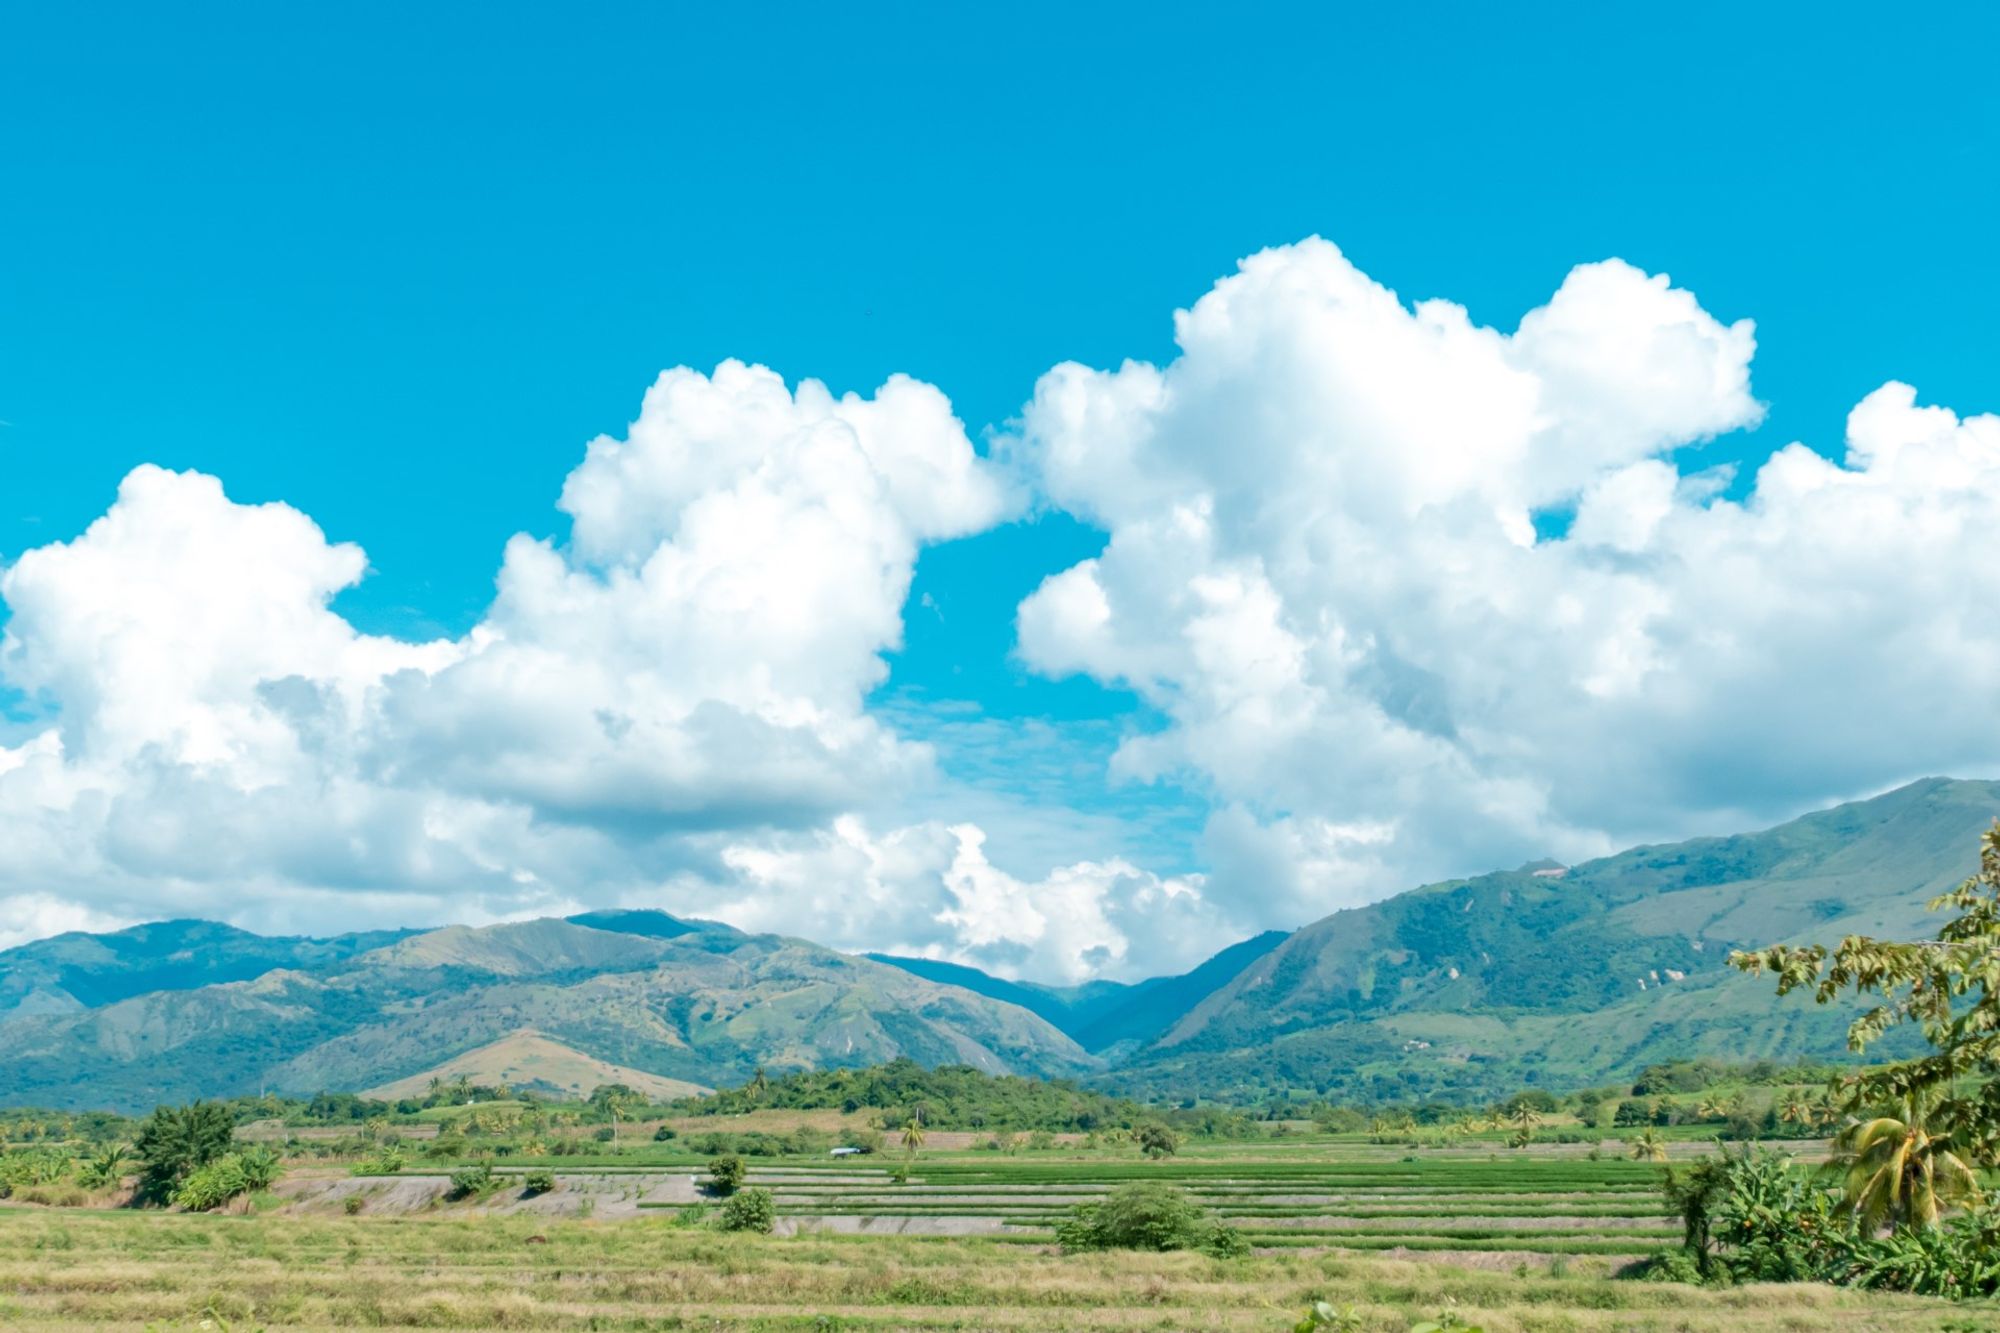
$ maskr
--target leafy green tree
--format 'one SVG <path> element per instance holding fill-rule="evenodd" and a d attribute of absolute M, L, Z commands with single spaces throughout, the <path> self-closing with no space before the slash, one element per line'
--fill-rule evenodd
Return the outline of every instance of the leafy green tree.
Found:
<path fill-rule="evenodd" d="M 1974 1197 L 1965 1187 L 1968 1171 L 2000 1165 L 2000 821 L 1984 837 L 1978 873 L 1929 904 L 1933 911 L 1956 910 L 1934 939 L 1900 943 L 1850 935 L 1830 953 L 1824 945 L 1784 946 L 1731 955 L 1731 962 L 1747 973 L 1773 972 L 1780 996 L 1804 986 L 1823 1004 L 1849 992 L 1880 1000 L 1850 1025 L 1847 1044 L 1860 1053 L 1893 1027 L 1915 1024 L 1931 1048 L 1927 1055 L 1861 1071 L 1844 1079 L 1842 1109 L 1861 1122 L 1842 1138 L 1853 1207 L 1864 1217 L 1877 1217 L 1899 1227 L 1934 1228 L 1950 1203 Z"/>
<path fill-rule="evenodd" d="M 722 1209 L 717 1223 L 721 1229 L 729 1231 L 745 1231 L 763 1234 L 769 1233 L 774 1227 L 776 1214 L 774 1198 L 770 1191 L 762 1188 L 749 1188 L 733 1194 Z"/>
<path fill-rule="evenodd" d="M 1729 1160 L 1725 1158 L 1704 1158 L 1682 1169 L 1668 1168 L 1662 1183 L 1662 1194 L 1683 1224 L 1683 1248 L 1695 1262 L 1699 1275 L 1706 1279 L 1714 1272 L 1717 1261 L 1714 1231 L 1716 1216 L 1721 1210 L 1730 1185 Z"/>
<path fill-rule="evenodd" d="M 641 1104 L 642 1100 L 632 1088 L 621 1083 L 609 1083 L 597 1086 L 591 1093 L 587 1102 L 592 1108 L 609 1119 L 612 1132 L 608 1141 L 617 1144 L 620 1120 L 629 1110 Z"/>
<path fill-rule="evenodd" d="M 229 1153 L 234 1139 L 234 1121 L 227 1107 L 215 1102 L 196 1102 L 185 1106 L 157 1108 L 134 1136 L 134 1151 L 144 1165 L 141 1187 L 142 1196 L 162 1203 L 171 1197 L 192 1173 Z"/>
<path fill-rule="evenodd" d="M 725 1156 L 716 1158 L 710 1162 L 708 1170 L 708 1187 L 711 1193 L 725 1197 L 734 1195 L 744 1182 L 747 1172 L 742 1158 L 737 1156 Z"/>
<path fill-rule="evenodd" d="M 1221 1258 L 1247 1253 L 1248 1246 L 1241 1234 L 1217 1221 L 1177 1187 L 1149 1182 L 1115 1188 L 1102 1202 L 1076 1205 L 1056 1230 L 1056 1241 L 1067 1251 L 1118 1249 L 1151 1250 L 1200 1250 Z"/>
<path fill-rule="evenodd" d="M 1179 1147 L 1178 1137 L 1166 1125 L 1154 1124 L 1141 1125 L 1137 1132 L 1137 1142 L 1147 1157 L 1157 1160 L 1174 1155 Z"/>
<path fill-rule="evenodd" d="M 495 1177 L 490 1164 L 479 1162 L 455 1170 L 451 1173 L 446 1197 L 453 1200 L 484 1196 L 492 1191 L 495 1186 Z"/>

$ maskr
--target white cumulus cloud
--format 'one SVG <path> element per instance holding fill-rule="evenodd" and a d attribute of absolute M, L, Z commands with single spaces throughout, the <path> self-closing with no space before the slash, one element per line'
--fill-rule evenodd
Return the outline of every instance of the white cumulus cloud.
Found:
<path fill-rule="evenodd" d="M 937 779 L 929 751 L 873 717 L 863 699 L 883 679 L 920 548 L 993 525 L 1011 506 L 999 472 L 978 456 L 941 392 L 901 376 L 862 398 L 729 361 L 709 376 L 678 368 L 659 378 L 625 438 L 595 440 L 560 494 L 573 530 L 563 545 L 518 537 L 506 546 L 489 614 L 463 639 L 414 645 L 358 632 L 330 603 L 365 574 L 366 557 L 285 504 L 239 505 L 214 477 L 138 467 L 106 514 L 76 539 L 25 552 L 0 578 L 10 615 L 0 668 L 52 721 L 0 755 L 0 894 L 10 938 L 166 915 L 213 914 L 284 930 L 488 918 L 617 902 L 710 912 L 843 945 L 1023 959 L 1067 975 L 1086 954 L 1115 967 L 1126 955 L 1115 907 L 1167 885 L 1122 865 L 1078 867 L 1056 887 L 1022 885 L 1016 921 L 993 898 L 1012 891 L 978 856 L 979 830 L 920 824 L 873 839 L 854 815 Z"/>
<path fill-rule="evenodd" d="M 1685 447 L 1761 420 L 1750 386 L 1753 327 L 1714 319 L 1688 293 L 1617 261 L 1580 266 L 1512 332 L 1482 327 L 1444 300 L 1405 304 L 1323 240 L 1253 255 L 1175 321 L 1179 354 L 1168 366 L 1056 367 L 1039 382 L 1008 451 L 1051 501 L 1108 529 L 1104 554 L 1051 576 L 1018 610 L 1021 652 L 1046 674 L 1081 673 L 1134 688 L 1166 716 L 1166 729 L 1127 741 L 1112 766 L 1127 779 L 1182 778 L 1212 793 L 1209 893 L 1264 924 L 1284 925 L 1440 875 L 1478 870 L 1545 853 L 1577 858 L 1650 836 L 1684 836 L 1867 792 L 1922 773 L 2000 769 L 2000 623 L 1991 618 L 2000 572 L 1986 548 L 2000 521 L 2000 421 L 1917 407 L 1910 387 L 1888 384 L 1854 409 L 1844 463 L 1794 445 L 1773 454 L 1742 499 L 1726 499 L 1730 475 L 1683 465 Z"/>

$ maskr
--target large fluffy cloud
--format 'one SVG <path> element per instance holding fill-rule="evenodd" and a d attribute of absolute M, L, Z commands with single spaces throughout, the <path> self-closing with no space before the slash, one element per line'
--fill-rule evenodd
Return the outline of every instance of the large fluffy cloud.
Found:
<path fill-rule="evenodd" d="M 1103 916 L 1154 891 L 1197 896 L 1120 865 L 1078 867 L 1012 921 L 992 898 L 1008 891 L 978 854 L 978 831 L 925 823 L 870 840 L 852 814 L 936 778 L 926 747 L 903 739 L 868 713 L 863 696 L 883 678 L 920 547 L 992 525 L 1009 505 L 998 472 L 978 456 L 938 390 L 899 376 L 865 399 L 729 362 L 710 376 L 674 369 L 655 383 L 625 439 L 597 439 L 561 491 L 573 528 L 564 545 L 518 537 L 506 547 L 491 611 L 464 639 L 414 645 L 358 632 L 330 603 L 365 574 L 365 557 L 284 504 L 238 505 L 214 477 L 139 467 L 107 514 L 76 539 L 26 552 L 0 579 L 10 615 L 0 668 L 51 720 L 0 754 L 0 905 L 8 943 L 52 930 L 187 912 L 295 929 L 394 920 L 476 919 L 618 901 L 709 912 L 850 944 L 1033 963 L 1056 975 L 1123 960 L 1126 940 Z"/>
<path fill-rule="evenodd" d="M 1511 333 L 1475 325 L 1461 307 L 1437 300 L 1407 306 L 1320 240 L 1255 255 L 1176 320 L 1180 355 L 1167 366 L 1057 367 L 1038 384 L 1011 450 L 1052 501 L 1109 529 L 1105 553 L 1049 578 L 1019 609 L 1021 650 L 1037 668 L 1130 685 L 1165 714 L 1165 730 L 1127 742 L 1113 765 L 1127 778 L 1178 776 L 1204 784 L 1218 804 L 1206 839 L 1215 893 L 1278 925 L 1416 882 L 1548 852 L 1574 858 L 1645 836 L 1684 835 L 1868 791 L 1912 775 L 2000 768 L 2000 623 L 1992 618 L 2000 574 L 1988 548 L 2000 521 L 2000 421 L 1917 407 L 1912 389 L 1891 383 L 1855 408 L 1844 465 L 1793 444 L 1768 459 L 1742 498 L 1729 499 L 1730 475 L 1682 465 L 1685 447 L 1760 419 L 1749 386 L 1752 326 L 1716 321 L 1689 294 L 1617 261 L 1581 266 Z"/>

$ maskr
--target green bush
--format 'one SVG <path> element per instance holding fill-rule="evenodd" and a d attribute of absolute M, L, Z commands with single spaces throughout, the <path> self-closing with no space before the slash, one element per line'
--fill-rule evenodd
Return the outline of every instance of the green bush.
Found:
<path fill-rule="evenodd" d="M 525 1194 L 536 1195 L 552 1192 L 556 1187 L 556 1180 L 552 1171 L 542 1169 L 527 1172 L 523 1179 L 523 1189 Z"/>
<path fill-rule="evenodd" d="M 733 1194 L 721 1210 L 718 1222 L 720 1228 L 727 1231 L 747 1231 L 762 1234 L 768 1233 L 773 1229 L 776 1215 L 774 1198 L 769 1190 L 752 1187 Z"/>
<path fill-rule="evenodd" d="M 491 1192 L 495 1185 L 494 1176 L 490 1165 L 482 1162 L 455 1170 L 450 1174 L 447 1198 L 455 1200 L 478 1196 Z"/>
<path fill-rule="evenodd" d="M 1985 1206 L 1956 1216 L 1933 1228 L 1910 1230 L 1857 1244 L 1843 1274 L 1854 1286 L 1960 1299 L 2000 1296 L 2000 1211 Z"/>
<path fill-rule="evenodd" d="M 1621 1271 L 1621 1275 L 1644 1281 L 1650 1281 L 1696 1285 L 1704 1282 L 1704 1276 L 1693 1252 L 1683 1248 L 1661 1251 Z"/>
<path fill-rule="evenodd" d="M 240 1162 L 232 1156 L 218 1159 L 192 1171 L 173 1194 L 173 1202 L 190 1211 L 209 1211 L 246 1192 L 246 1185 Z"/>
<path fill-rule="evenodd" d="M 741 1157 L 725 1156 L 716 1158 L 710 1162 L 708 1170 L 708 1188 L 711 1193 L 724 1197 L 733 1196 L 742 1185 L 747 1173 Z"/>
<path fill-rule="evenodd" d="M 1056 1229 L 1056 1239 L 1065 1251 L 1120 1249 L 1166 1251 L 1173 1250 L 1198 1250 L 1224 1258 L 1248 1252 L 1248 1244 L 1241 1234 L 1217 1221 L 1177 1188 L 1165 1184 L 1143 1183 L 1115 1188 L 1103 1202 L 1077 1205 Z"/>
<path fill-rule="evenodd" d="M 666 1124 L 662 1124 L 654 1131 L 653 1138 L 654 1142 L 665 1142 L 670 1141 L 677 1137 L 677 1133 L 674 1128 Z"/>
<path fill-rule="evenodd" d="M 350 1216 L 360 1213 L 364 1206 L 364 1198 L 359 1194 L 350 1194 L 343 1199 L 343 1211 Z"/>
<path fill-rule="evenodd" d="M 247 1193 L 257 1193 L 270 1189 L 282 1174 L 282 1166 L 279 1156 L 263 1145 L 254 1145 L 240 1150 L 235 1154 Z"/>
<path fill-rule="evenodd" d="M 356 1174 L 395 1174 L 401 1172 L 406 1164 L 406 1158 L 401 1150 L 393 1147 L 385 1147 L 376 1158 L 358 1163 L 354 1170 Z"/>

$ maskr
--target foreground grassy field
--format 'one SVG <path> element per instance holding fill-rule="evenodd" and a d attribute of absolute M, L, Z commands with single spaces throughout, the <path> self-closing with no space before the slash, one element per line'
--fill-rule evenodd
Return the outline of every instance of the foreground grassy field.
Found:
<path fill-rule="evenodd" d="M 1393 1333 L 1448 1312 L 1491 1333 L 1708 1333 L 1842 1329 L 2000 1331 L 2000 1309 L 1801 1285 L 1709 1290 L 1613 1278 L 1620 1266 L 1674 1242 L 1653 1164 L 1573 1153 L 1406 1153 L 1396 1148 L 1291 1144 L 1281 1155 L 1237 1145 L 1158 1162 L 1090 1154 L 925 1153 L 898 1185 L 885 1164 L 798 1159 L 756 1163 L 750 1180 L 777 1195 L 780 1235 L 724 1235 L 702 1225 L 694 1159 L 564 1164 L 555 1192 L 530 1194 L 511 1165 L 482 1197 L 452 1203 L 436 1169 L 369 1177 L 334 1168 L 301 1171 L 240 1216 L 0 1206 L 0 1326 L 8 1329 L 509 1328 L 772 1330 L 1018 1329 L 1287 1330 L 1314 1300 L 1357 1307 L 1364 1328 Z M 1050 1228 L 1068 1206 L 1135 1179 L 1173 1182 L 1248 1236 L 1257 1252 L 1225 1261 L 1192 1254 L 1059 1254 Z"/>
<path fill-rule="evenodd" d="M 1227 1261 L 1182 1254 L 1061 1256 L 1039 1247 L 982 1239 L 724 1236 L 653 1222 L 496 1217 L 321 1218 L 98 1213 L 0 1210 L 0 1324 L 10 1329 L 350 1328 L 767 1330 L 1016 1329 L 1286 1330 L 1313 1299 L 1357 1306 L 1370 1329 L 1401 1330 L 1448 1309 L 1493 1333 L 1569 1330 L 1695 1331 L 2000 1329 L 1994 1312 L 1813 1286 L 1747 1287 L 1718 1292 L 1608 1279 L 1604 1260 L 1578 1259 L 1568 1271 L 1492 1268 L 1349 1253 L 1278 1251 Z"/>

